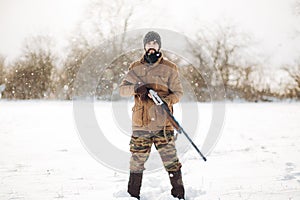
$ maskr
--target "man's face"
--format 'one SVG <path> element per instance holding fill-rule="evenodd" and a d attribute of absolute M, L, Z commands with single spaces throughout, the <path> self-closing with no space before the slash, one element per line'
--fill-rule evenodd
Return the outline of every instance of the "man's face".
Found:
<path fill-rule="evenodd" d="M 146 52 L 150 49 L 149 53 L 152 54 L 156 52 L 152 49 L 155 49 L 157 52 L 159 49 L 159 44 L 155 41 L 151 41 L 145 44 L 145 48 Z"/>

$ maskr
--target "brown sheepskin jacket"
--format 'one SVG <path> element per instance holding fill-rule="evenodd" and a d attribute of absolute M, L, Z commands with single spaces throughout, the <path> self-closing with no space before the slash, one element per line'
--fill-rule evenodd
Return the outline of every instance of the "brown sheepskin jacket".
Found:
<path fill-rule="evenodd" d="M 145 62 L 143 58 L 141 60 L 134 62 L 129 66 L 129 70 L 119 87 L 119 91 L 121 96 L 134 96 L 135 103 L 132 109 L 132 127 L 133 131 L 140 130 L 150 131 L 167 130 L 173 130 L 173 128 L 161 106 L 156 105 L 149 97 L 144 101 L 140 100 L 139 96 L 135 93 L 134 88 L 136 84 L 140 83 L 147 84 L 147 87 L 151 88 L 158 93 L 158 94 L 168 105 L 171 111 L 173 112 L 173 104 L 177 103 L 183 95 L 183 90 L 182 85 L 180 80 L 177 66 L 173 63 L 167 60 L 161 56 L 159 60 L 155 63 L 151 65 Z"/>

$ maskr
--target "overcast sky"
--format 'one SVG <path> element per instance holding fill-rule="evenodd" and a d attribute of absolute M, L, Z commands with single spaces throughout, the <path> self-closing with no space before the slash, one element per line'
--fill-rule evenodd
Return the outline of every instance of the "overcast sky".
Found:
<path fill-rule="evenodd" d="M 175 31 L 191 35 L 196 31 L 195 27 L 205 24 L 211 24 L 225 21 L 229 21 L 241 27 L 241 29 L 254 35 L 259 44 L 257 48 L 261 50 L 270 60 L 268 64 L 280 65 L 282 63 L 290 63 L 299 56 L 300 48 L 300 33 L 296 34 L 296 30 L 300 31 L 300 18 L 294 15 L 292 4 L 293 0 L 193 0 L 189 1 L 175 0 L 161 0 L 147 1 L 143 0 L 141 1 L 124 1 L 127 3 L 134 2 L 136 7 L 135 12 L 131 21 L 130 29 L 155 27 L 156 28 L 166 28 Z M 83 14 L 86 10 L 89 0 L 0 0 L 0 53 L 1 53 L 11 58 L 19 52 L 22 41 L 26 36 L 33 34 L 51 34 L 61 46 L 68 35 L 74 30 L 75 26 L 79 21 L 83 21 L 86 15 Z"/>
<path fill-rule="evenodd" d="M 80 20 L 84 11 L 86 0 L 0 0 L 0 53 L 10 56 L 17 54 L 24 38 L 30 35 L 44 34 L 48 34 L 56 38 L 60 42 L 65 39 L 65 35 L 74 29 L 75 24 Z"/>

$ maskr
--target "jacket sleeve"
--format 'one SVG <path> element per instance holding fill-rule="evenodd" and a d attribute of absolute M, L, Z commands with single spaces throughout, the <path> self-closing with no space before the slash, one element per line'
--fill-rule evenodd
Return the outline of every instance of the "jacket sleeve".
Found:
<path fill-rule="evenodd" d="M 179 77 L 179 73 L 177 67 L 177 65 L 174 70 L 173 69 L 169 79 L 168 85 L 170 94 L 165 97 L 164 96 L 164 101 L 169 105 L 175 104 L 175 103 L 179 102 L 179 101 L 183 95 L 183 88 Z"/>
<path fill-rule="evenodd" d="M 131 73 L 129 72 L 134 69 L 133 68 L 134 63 L 130 65 L 129 70 L 127 73 L 119 86 L 119 92 L 120 96 L 126 97 L 135 95 L 134 89 L 136 82 L 134 78 L 133 78 Z"/>
<path fill-rule="evenodd" d="M 135 95 L 134 89 L 134 85 L 136 85 L 126 80 L 126 77 L 125 77 L 119 87 L 119 90 L 120 96 L 126 97 Z"/>

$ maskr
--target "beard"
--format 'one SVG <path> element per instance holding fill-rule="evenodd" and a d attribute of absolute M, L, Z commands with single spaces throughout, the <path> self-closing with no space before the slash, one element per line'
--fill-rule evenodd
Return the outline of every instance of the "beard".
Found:
<path fill-rule="evenodd" d="M 157 51 L 153 48 L 151 48 L 147 50 L 144 56 L 145 61 L 151 65 L 152 64 L 156 63 L 161 56 L 162 55 L 161 52 Z"/>

